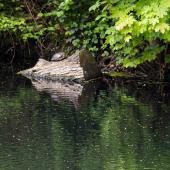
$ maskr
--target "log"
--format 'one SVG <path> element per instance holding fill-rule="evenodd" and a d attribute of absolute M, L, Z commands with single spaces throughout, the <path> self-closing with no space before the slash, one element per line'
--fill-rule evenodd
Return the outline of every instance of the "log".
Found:
<path fill-rule="evenodd" d="M 82 50 L 60 61 L 47 61 L 43 59 L 40 59 L 34 67 L 26 70 L 21 71 L 17 74 L 20 74 L 30 79 L 39 80 L 61 81 L 64 82 L 75 82 L 80 83 L 86 80 L 94 79 L 99 77 L 102 75 L 100 69 L 99 69 L 94 57 L 86 50 Z"/>

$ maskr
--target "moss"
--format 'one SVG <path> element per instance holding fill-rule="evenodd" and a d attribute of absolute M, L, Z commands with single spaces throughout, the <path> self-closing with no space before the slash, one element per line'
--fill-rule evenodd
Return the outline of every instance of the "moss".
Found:
<path fill-rule="evenodd" d="M 112 72 L 107 72 L 102 74 L 109 76 L 110 77 L 117 78 L 115 77 L 127 78 L 131 78 L 136 76 L 134 75 L 126 72 L 122 72 L 110 71 Z"/>
<path fill-rule="evenodd" d="M 89 53 L 86 49 L 85 51 L 84 49 L 79 52 L 80 65 L 83 69 L 83 72 L 85 80 L 88 80 L 97 78 L 102 76 L 101 70 L 100 69 L 97 64 L 97 63 L 91 53 Z"/>

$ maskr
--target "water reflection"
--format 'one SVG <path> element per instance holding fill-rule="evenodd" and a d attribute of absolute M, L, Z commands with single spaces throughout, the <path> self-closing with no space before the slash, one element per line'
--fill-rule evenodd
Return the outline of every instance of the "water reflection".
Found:
<path fill-rule="evenodd" d="M 61 93 L 57 101 L 53 97 L 58 95 L 60 89 L 55 90 L 54 86 L 50 88 L 45 87 L 38 91 L 29 83 L 17 80 L 13 87 L 5 86 L 1 86 L 0 91 L 0 169 L 33 170 L 63 170 L 67 169 L 74 170 L 126 170 L 124 169 L 134 170 L 149 169 L 170 170 L 170 164 L 169 160 L 170 154 L 170 118 L 169 114 L 170 110 L 169 100 L 162 100 L 153 94 L 154 87 L 141 89 L 133 85 L 127 85 L 116 83 L 112 84 L 112 89 L 108 89 L 106 83 L 95 83 L 87 84 L 83 87 L 74 100 L 66 93 Z"/>

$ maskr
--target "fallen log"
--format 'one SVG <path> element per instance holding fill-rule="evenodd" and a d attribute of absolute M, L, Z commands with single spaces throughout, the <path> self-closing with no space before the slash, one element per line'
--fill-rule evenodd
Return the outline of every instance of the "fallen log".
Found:
<path fill-rule="evenodd" d="M 30 79 L 37 80 L 47 80 L 54 81 L 71 82 L 75 82 L 80 83 L 86 80 L 88 80 L 100 77 L 102 75 L 100 70 L 95 59 L 89 52 L 85 50 L 82 50 L 60 61 L 47 61 L 43 59 L 40 59 L 34 67 L 26 70 L 21 71 L 17 74 L 20 74 Z"/>

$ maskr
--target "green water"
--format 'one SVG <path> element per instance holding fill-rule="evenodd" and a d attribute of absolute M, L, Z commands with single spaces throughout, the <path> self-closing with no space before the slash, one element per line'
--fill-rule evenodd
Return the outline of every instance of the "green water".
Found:
<path fill-rule="evenodd" d="M 167 96 L 170 92 L 162 93 L 158 87 L 147 87 L 147 85 L 135 85 L 119 83 L 114 83 L 108 86 L 106 83 L 85 85 L 82 95 L 78 97 L 77 103 L 70 100 L 65 96 L 58 99 L 54 100 L 54 96 L 45 90 L 43 91 L 38 91 L 33 87 L 29 81 L 17 79 L 7 81 L 5 78 L 0 82 L 0 170 L 81 170 L 142 170 L 146 169 L 163 170 L 170 170 L 170 102 Z"/>

